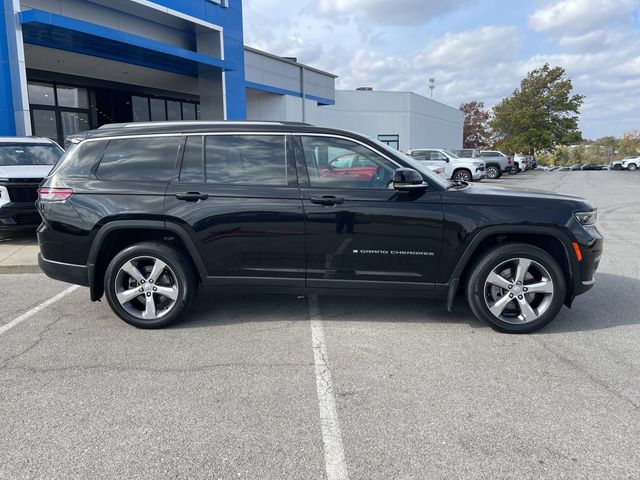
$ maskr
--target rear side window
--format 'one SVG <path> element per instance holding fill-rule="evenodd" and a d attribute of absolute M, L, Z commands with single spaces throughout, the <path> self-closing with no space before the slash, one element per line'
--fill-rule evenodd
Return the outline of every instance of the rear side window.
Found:
<path fill-rule="evenodd" d="M 59 168 L 54 172 L 65 177 L 88 177 L 93 167 L 105 148 L 107 143 L 106 141 L 95 141 L 93 142 L 83 142 L 77 145 L 73 144 L 67 151 L 61 160 Z"/>
<path fill-rule="evenodd" d="M 249 135 L 211 135 L 206 137 L 192 136 L 187 139 L 180 177 L 181 182 L 204 182 L 214 184 L 239 185 L 250 185 L 287 186 L 292 173 L 288 171 L 286 152 L 285 136 Z"/>
<path fill-rule="evenodd" d="M 154 137 L 119 139 L 109 141 L 97 171 L 97 176 L 104 180 L 119 181 L 158 182 L 168 182 L 172 179 L 178 150 L 180 137 Z"/>

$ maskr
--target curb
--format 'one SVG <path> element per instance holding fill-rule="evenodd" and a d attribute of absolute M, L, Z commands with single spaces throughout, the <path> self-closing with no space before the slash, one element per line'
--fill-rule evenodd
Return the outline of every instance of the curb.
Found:
<path fill-rule="evenodd" d="M 42 273 L 42 271 L 38 265 L 0 265 L 0 274 L 14 274 L 35 273 Z"/>

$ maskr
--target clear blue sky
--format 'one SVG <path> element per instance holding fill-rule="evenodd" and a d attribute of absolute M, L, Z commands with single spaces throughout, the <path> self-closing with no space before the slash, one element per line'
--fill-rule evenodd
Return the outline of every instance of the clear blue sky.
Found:
<path fill-rule="evenodd" d="M 434 98 L 456 107 L 462 102 L 481 99 L 489 107 L 513 91 L 528 71 L 545 63 L 565 68 L 574 85 L 574 91 L 587 97 L 582 109 L 580 126 L 586 138 L 596 138 L 606 135 L 620 136 L 626 131 L 640 128 L 640 0 L 480 0 L 290 0 L 244 0 L 246 44 L 277 54 L 297 57 L 301 62 L 338 74 L 337 87 L 347 89 L 368 85 L 377 89 L 411 90 L 426 95 L 428 77 L 436 77 Z"/>

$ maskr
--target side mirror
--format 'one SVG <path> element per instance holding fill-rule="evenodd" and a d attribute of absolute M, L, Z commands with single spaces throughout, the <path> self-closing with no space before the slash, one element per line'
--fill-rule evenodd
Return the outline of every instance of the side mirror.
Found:
<path fill-rule="evenodd" d="M 393 188 L 396 190 L 403 191 L 419 189 L 424 189 L 428 187 L 428 184 L 424 182 L 422 175 L 416 170 L 409 168 L 399 168 L 394 171 L 393 182 Z"/>

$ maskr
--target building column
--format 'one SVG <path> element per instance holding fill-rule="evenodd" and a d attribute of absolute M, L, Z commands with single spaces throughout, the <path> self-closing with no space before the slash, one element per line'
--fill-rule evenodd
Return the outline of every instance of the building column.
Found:
<path fill-rule="evenodd" d="M 0 135 L 13 135 L 24 136 L 31 135 L 31 127 L 28 98 L 25 61 L 21 26 L 16 16 L 20 10 L 19 0 L 0 0 Z"/>

